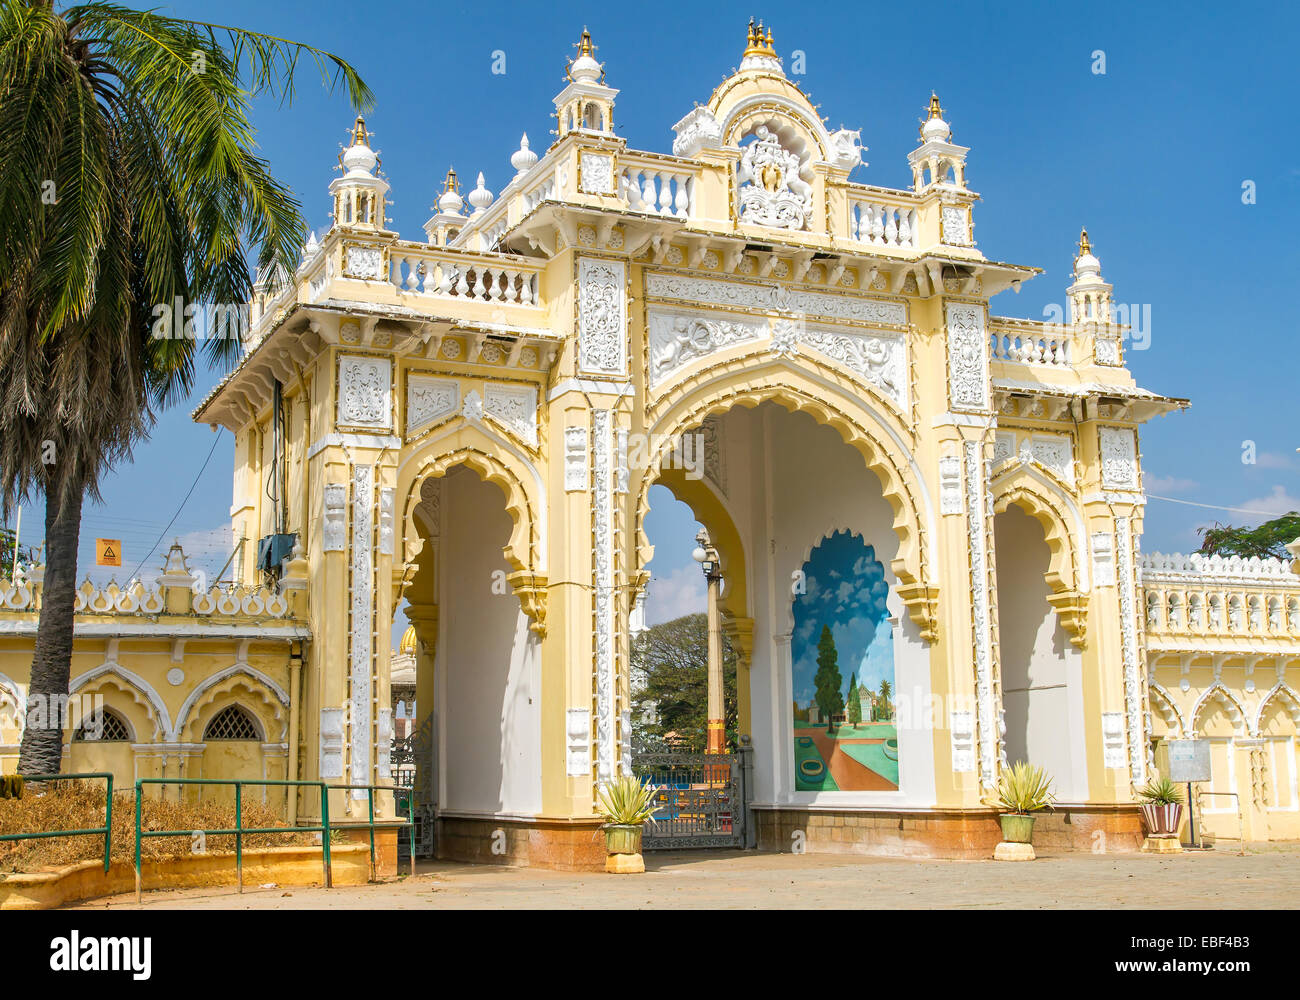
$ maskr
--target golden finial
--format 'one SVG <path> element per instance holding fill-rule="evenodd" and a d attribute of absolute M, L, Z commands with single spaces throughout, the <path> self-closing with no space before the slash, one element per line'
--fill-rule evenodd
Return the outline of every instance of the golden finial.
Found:
<path fill-rule="evenodd" d="M 585 25 L 581 37 L 579 44 L 579 55 L 592 55 L 594 48 L 592 42 L 591 36 Z"/>
<path fill-rule="evenodd" d="M 943 110 L 938 99 L 936 94 L 932 90 L 932 95 L 930 100 L 928 118 L 931 119 L 942 118 Z"/>
<path fill-rule="evenodd" d="M 458 192 L 459 187 L 456 173 L 453 168 L 449 166 L 445 181 L 444 189 L 444 193 L 449 192 Z"/>
<path fill-rule="evenodd" d="M 352 132 L 352 146 L 365 145 L 368 143 L 368 135 L 363 117 L 358 114 Z"/>
<path fill-rule="evenodd" d="M 751 17 L 748 28 L 747 46 L 743 56 L 747 57 L 752 55 L 763 56 L 775 56 L 772 32 L 768 28 L 765 35 L 762 21 L 756 25 Z"/>
<path fill-rule="evenodd" d="M 1079 244 L 1079 257 L 1086 255 L 1091 253 L 1091 246 L 1086 228 L 1082 228 Z"/>

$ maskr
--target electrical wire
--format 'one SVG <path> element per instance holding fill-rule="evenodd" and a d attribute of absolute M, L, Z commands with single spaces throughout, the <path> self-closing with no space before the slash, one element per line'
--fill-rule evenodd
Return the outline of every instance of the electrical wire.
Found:
<path fill-rule="evenodd" d="M 140 561 L 135 568 L 127 578 L 129 580 L 134 579 L 146 560 L 151 557 L 182 511 L 197 486 L 213 455 L 217 446 L 221 439 L 225 427 L 219 427 L 211 449 L 191 486 L 174 514 L 153 544 L 149 551 Z"/>
<path fill-rule="evenodd" d="M 1283 516 L 1276 510 L 1270 511 L 1209 504 L 1167 497 L 1146 493 L 1147 498 L 1191 506 L 1200 508 L 1266 516 L 1272 518 Z"/>

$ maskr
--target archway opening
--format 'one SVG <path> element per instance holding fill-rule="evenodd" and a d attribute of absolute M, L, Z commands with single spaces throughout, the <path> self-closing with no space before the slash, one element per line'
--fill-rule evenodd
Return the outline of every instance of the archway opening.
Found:
<path fill-rule="evenodd" d="M 541 723 L 540 642 L 510 583 L 511 566 L 504 553 L 514 527 L 501 489 L 464 465 L 421 483 L 421 503 L 415 520 L 424 542 L 407 588 L 405 614 L 416 632 L 414 701 L 420 720 L 413 728 L 420 805 L 462 815 L 536 814 L 541 811 Z"/>
<path fill-rule="evenodd" d="M 1047 769 L 1060 800 L 1083 803 L 1088 797 L 1083 721 L 1081 656 L 1048 600 L 1051 590 L 1048 576 L 1051 554 L 1043 528 L 1033 516 L 1013 504 L 994 518 L 1001 679 L 1005 726 L 1005 752 L 1008 763 L 1024 760 Z"/>

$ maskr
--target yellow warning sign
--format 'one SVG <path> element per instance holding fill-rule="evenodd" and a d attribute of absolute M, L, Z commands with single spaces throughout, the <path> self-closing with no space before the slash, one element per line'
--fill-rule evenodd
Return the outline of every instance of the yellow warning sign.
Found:
<path fill-rule="evenodd" d="M 96 565 L 121 567 L 121 541 L 116 539 L 104 539 L 96 538 Z"/>

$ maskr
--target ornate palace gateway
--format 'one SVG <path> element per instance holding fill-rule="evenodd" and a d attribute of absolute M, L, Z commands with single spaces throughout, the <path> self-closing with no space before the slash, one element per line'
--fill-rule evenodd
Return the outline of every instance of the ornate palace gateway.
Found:
<path fill-rule="evenodd" d="M 616 97 L 586 35 L 555 105 L 559 137 L 542 156 L 521 141 L 508 185 L 495 196 L 483 180 L 463 199 L 450 172 L 423 240 L 404 240 L 386 227 L 386 184 L 360 118 L 332 186 L 334 224 L 293 274 L 261 281 L 244 358 L 194 415 L 237 436 L 233 522 L 237 537 L 295 536 L 262 585 L 198 590 L 178 548 L 157 585 L 82 589 L 73 689 L 103 695 L 118 740 L 69 738 L 73 764 L 106 763 L 127 776 L 261 774 L 364 784 L 391 780 L 393 720 L 389 630 L 402 600 L 413 624 L 419 773 L 444 856 L 567 866 L 601 865 L 594 801 L 599 784 L 630 770 L 629 619 L 646 584 L 652 551 L 643 529 L 652 484 L 666 485 L 707 527 L 721 566 L 723 627 L 739 656 L 739 730 L 752 747 L 749 813 L 760 847 L 986 857 L 999 837 L 991 795 L 1005 763 L 1024 757 L 1049 768 L 1061 800 L 1040 841 L 1060 848 L 1134 850 L 1141 839 L 1134 790 L 1149 778 L 1159 738 L 1197 734 L 1214 742 L 1214 790 L 1239 793 L 1247 839 L 1300 838 L 1296 735 L 1300 712 L 1300 579 L 1289 565 L 1139 554 L 1145 505 L 1137 439 L 1142 423 L 1187 404 L 1136 386 L 1124 363 L 1125 328 L 1112 322 L 1111 291 L 1083 234 L 1062 324 L 994 317 L 988 301 L 1038 273 L 978 250 L 966 156 L 932 97 L 905 191 L 849 182 L 864 153 L 858 131 L 829 131 L 761 31 L 751 28 L 741 67 L 677 124 L 671 154 L 631 151 L 612 129 Z M 0 752 L 13 755 L 40 589 L 40 569 L 3 589 Z M 839 739 L 829 737 L 815 675 L 823 613 L 813 598 L 859 610 L 861 649 L 840 664 L 851 680 Z M 1212 833 L 1237 830 L 1231 799 L 1203 802 Z M 287 505 L 272 506 L 263 487 L 271 474 L 284 478 Z M 836 566 L 852 567 L 846 593 L 835 593 Z M 240 579 L 260 578 L 251 544 Z M 366 806 L 339 793 L 340 816 Z"/>

